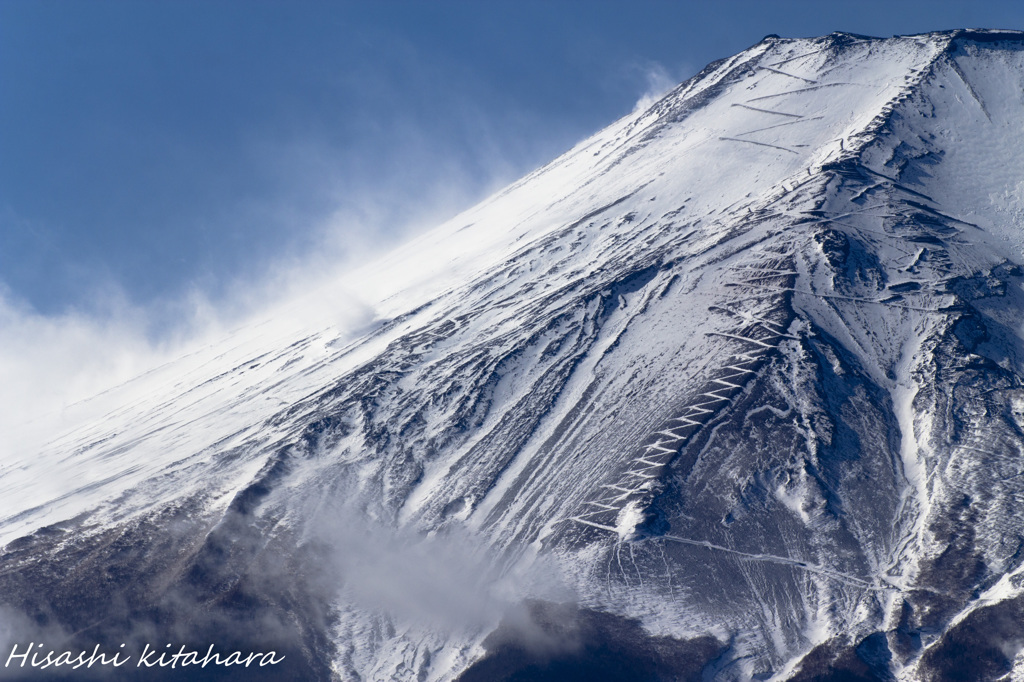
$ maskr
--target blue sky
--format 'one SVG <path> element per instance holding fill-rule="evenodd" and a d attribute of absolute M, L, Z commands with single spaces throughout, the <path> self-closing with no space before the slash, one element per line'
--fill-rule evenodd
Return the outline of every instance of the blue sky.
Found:
<path fill-rule="evenodd" d="M 444 218 L 548 160 L 631 109 L 644 92 L 687 78 L 709 61 L 740 51 L 769 33 L 805 37 L 840 30 L 883 36 L 964 26 L 1024 27 L 1023 2 L 691 2 L 582 0 L 309 2 L 127 1 L 63 2 L 0 0 L 0 294 L 25 314 L 56 316 L 74 311 L 103 317 L 116 307 L 147 311 L 149 332 L 173 326 L 179 301 L 198 294 L 215 306 L 272 273 L 309 260 L 343 262 Z"/>

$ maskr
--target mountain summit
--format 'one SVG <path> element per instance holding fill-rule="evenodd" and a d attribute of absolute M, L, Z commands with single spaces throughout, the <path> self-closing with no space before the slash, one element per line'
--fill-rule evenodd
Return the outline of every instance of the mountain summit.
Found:
<path fill-rule="evenodd" d="M 1024 317 L 1024 33 L 976 30 L 878 39 L 839 33 L 809 40 L 770 38 L 710 66 L 646 110 L 633 113 L 466 213 L 300 303 L 310 314 L 279 313 L 92 401 L 100 419 L 0 468 L 0 593 L 8 626 L 1 647 L 44 641 L 50 647 L 178 646 L 282 652 L 287 660 L 272 668 L 201 670 L 220 679 L 483 680 L 660 679 L 892 680 L 1024 679 Z M 132 669 L 147 681 L 182 670 Z"/>

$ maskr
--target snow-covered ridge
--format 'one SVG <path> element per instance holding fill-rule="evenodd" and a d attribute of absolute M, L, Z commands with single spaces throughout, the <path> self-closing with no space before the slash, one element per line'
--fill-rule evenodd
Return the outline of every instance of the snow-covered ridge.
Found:
<path fill-rule="evenodd" d="M 1024 493 L 1021 292 L 1024 183 L 1024 37 L 1018 32 L 956 31 L 882 40 L 840 33 L 808 41 L 771 38 L 712 65 L 645 111 L 634 112 L 492 198 L 304 301 L 290 321 L 277 314 L 111 393 L 106 417 L 0 468 L 0 542 L 8 544 L 3 572 L 86 553 L 99 565 L 119 560 L 89 541 L 113 531 L 140 538 L 161 515 L 189 516 L 173 567 L 159 569 L 161 585 L 195 585 L 195 566 L 228 555 L 202 589 L 259 571 L 270 549 L 298 557 L 319 542 L 343 498 L 345 518 L 407 538 L 469 537 L 466 562 L 487 560 L 516 597 L 547 595 L 543 572 L 593 611 L 640 619 L 649 633 L 687 640 L 710 635 L 721 644 L 703 674 L 720 679 L 812 679 L 821 669 L 920 679 L 952 669 L 948 653 L 984 615 L 1019 600 L 1021 530 L 1013 505 Z M 480 660 L 486 627 L 460 632 L 413 623 L 387 605 L 367 604 L 365 578 L 341 560 L 338 593 L 326 594 L 334 618 L 326 632 L 302 634 L 309 654 L 343 679 L 452 679 Z M 317 317 L 354 291 L 360 302 L 341 325 Z M 339 546 L 364 547 L 358 531 L 333 536 Z M 501 602 L 487 585 L 475 603 Z"/>

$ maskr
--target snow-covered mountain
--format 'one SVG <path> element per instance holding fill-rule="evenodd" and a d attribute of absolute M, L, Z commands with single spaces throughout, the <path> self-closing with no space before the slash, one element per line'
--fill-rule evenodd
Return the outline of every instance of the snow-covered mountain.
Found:
<path fill-rule="evenodd" d="M 885 680 L 1024 679 L 1024 223 L 1024 33 L 956 31 L 882 39 L 840 34 L 805 41 L 769 37 L 736 56 L 714 63 L 648 109 L 628 116 L 482 204 L 302 301 L 90 402 L 100 419 L 0 467 L 0 578 L 5 658 L 13 643 L 141 648 L 143 643 L 284 651 L 287 662 L 265 669 L 201 671 L 224 679 L 460 680 L 543 679 Z M 184 674 L 181 670 L 141 669 L 139 680 Z"/>

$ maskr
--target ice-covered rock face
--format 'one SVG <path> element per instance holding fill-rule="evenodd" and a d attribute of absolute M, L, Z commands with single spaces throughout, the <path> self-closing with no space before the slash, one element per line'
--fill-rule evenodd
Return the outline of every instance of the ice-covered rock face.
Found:
<path fill-rule="evenodd" d="M 839 34 L 811 40 L 769 39 L 709 67 L 646 111 L 635 112 L 479 206 L 297 305 L 303 313 L 270 318 L 92 401 L 101 418 L 0 469 L 0 586 L 9 641 L 75 636 L 74 642 L 216 641 L 247 648 L 273 644 L 291 657 L 267 679 L 535 679 L 679 679 L 987 679 L 1024 674 L 1024 524 L 1016 510 L 1024 495 L 1024 224 L 1024 35 L 974 31 L 878 39 Z M 356 290 L 358 305 L 338 300 Z"/>

